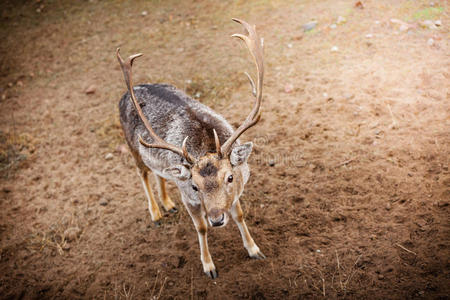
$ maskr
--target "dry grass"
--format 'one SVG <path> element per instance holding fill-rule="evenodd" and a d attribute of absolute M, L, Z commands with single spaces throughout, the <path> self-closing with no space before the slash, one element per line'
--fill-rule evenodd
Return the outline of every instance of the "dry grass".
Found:
<path fill-rule="evenodd" d="M 18 134 L 14 132 L 6 132 L 0 131 L 0 175 L 7 177 L 15 170 L 19 167 L 21 163 L 29 158 L 35 151 L 37 144 L 37 140 L 32 136 L 26 133 Z"/>

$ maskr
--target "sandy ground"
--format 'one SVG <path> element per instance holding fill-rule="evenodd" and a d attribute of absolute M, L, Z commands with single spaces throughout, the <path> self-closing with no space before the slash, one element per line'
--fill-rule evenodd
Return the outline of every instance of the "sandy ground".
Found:
<path fill-rule="evenodd" d="M 365 8 L 355 7 L 356 1 L 323 1 L 76 1 L 3 1 L 1 6 L 0 81 L 0 297 L 4 299 L 91 298 L 114 299 L 271 299 L 322 298 L 375 299 L 447 299 L 450 295 L 449 240 L 450 158 L 450 115 L 449 4 L 445 1 L 408 1 L 362 1 Z M 248 258 L 234 223 L 225 229 L 209 230 L 210 249 L 220 274 L 218 280 L 210 280 L 202 273 L 196 231 L 172 184 L 169 191 L 180 209 L 177 215 L 166 214 L 160 229 L 153 226 L 131 156 L 127 153 L 118 118 L 117 103 L 126 89 L 114 53 L 119 45 L 124 56 L 140 51 L 146 54 L 135 66 L 135 83 L 164 82 L 173 84 L 224 115 L 234 125 L 239 125 L 252 105 L 248 85 L 242 71 L 254 70 L 245 48 L 228 36 L 242 29 L 230 21 L 235 16 L 255 24 L 265 40 L 266 71 L 262 121 L 241 138 L 256 143 L 250 162 L 252 175 L 242 198 L 248 226 L 267 259 L 261 262 Z M 421 25 L 424 20 L 442 21 L 435 29 Z M 317 26 L 306 33 L 302 25 L 316 19 Z"/>

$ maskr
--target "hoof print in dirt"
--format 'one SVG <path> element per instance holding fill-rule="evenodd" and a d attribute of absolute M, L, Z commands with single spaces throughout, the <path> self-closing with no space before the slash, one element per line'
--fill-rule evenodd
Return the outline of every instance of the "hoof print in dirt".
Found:
<path fill-rule="evenodd" d="M 212 269 L 214 270 L 207 271 L 205 272 L 206 276 L 210 278 L 211 279 L 216 279 L 218 277 L 218 273 L 217 269 Z"/>

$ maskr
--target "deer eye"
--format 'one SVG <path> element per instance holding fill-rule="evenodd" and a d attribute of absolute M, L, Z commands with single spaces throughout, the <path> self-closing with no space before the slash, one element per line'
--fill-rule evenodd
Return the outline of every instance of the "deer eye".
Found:
<path fill-rule="evenodd" d="M 198 191 L 198 187 L 194 185 L 192 185 L 192 189 L 195 191 Z"/>
<path fill-rule="evenodd" d="M 233 182 L 233 175 L 230 175 L 227 180 L 228 180 L 229 183 Z"/>

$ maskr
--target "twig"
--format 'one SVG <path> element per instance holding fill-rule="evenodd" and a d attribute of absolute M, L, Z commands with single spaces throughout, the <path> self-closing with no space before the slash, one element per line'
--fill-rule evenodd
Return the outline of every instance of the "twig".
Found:
<path fill-rule="evenodd" d="M 396 128 L 397 127 L 397 123 L 394 116 L 390 106 L 390 104 L 386 103 L 387 106 L 391 117 L 392 119 L 392 124 L 393 128 Z"/>
<path fill-rule="evenodd" d="M 164 281 L 160 289 L 157 299 L 160 299 L 163 289 L 167 279 L 167 276 L 166 278 L 165 276 Z"/>
<path fill-rule="evenodd" d="M 150 299 L 153 299 L 154 294 L 158 278 L 159 272 L 159 270 L 157 270 L 156 278 L 155 279 L 153 288 L 151 294 Z"/>
<path fill-rule="evenodd" d="M 337 250 L 335 250 L 337 262 L 338 271 L 339 275 L 339 280 L 341 287 L 342 290 L 345 290 L 343 286 L 342 281 L 340 269 L 340 263 Z"/>
<path fill-rule="evenodd" d="M 356 159 L 354 158 L 347 160 L 335 166 L 335 168 L 337 168 L 348 164 L 354 161 Z"/>
<path fill-rule="evenodd" d="M 353 268 L 354 266 L 354 270 L 353 271 L 347 279 L 345 283 L 345 287 L 347 287 L 347 285 L 351 278 L 352 278 L 356 271 L 356 268 L 355 268 L 358 262 L 362 255 L 359 255 L 355 262 Z"/>
<path fill-rule="evenodd" d="M 395 244 L 395 245 L 410 253 L 415 255 L 416 256 L 418 255 L 414 252 L 406 248 L 398 243 Z"/>

